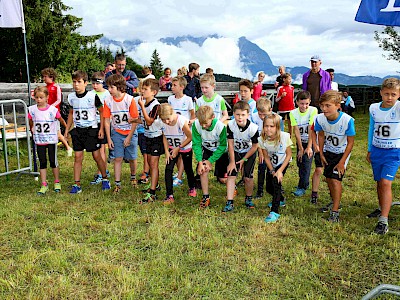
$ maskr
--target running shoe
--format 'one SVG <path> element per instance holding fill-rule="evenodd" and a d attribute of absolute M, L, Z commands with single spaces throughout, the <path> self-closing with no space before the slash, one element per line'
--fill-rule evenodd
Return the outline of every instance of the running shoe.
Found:
<path fill-rule="evenodd" d="M 46 185 L 42 185 L 40 189 L 37 193 L 39 195 L 45 195 L 48 190 L 49 189 L 47 185 L 45 186 Z"/>
<path fill-rule="evenodd" d="M 73 185 L 72 186 L 72 187 L 70 191 L 70 194 L 78 194 L 82 192 L 82 188 L 76 184 L 75 184 Z"/>

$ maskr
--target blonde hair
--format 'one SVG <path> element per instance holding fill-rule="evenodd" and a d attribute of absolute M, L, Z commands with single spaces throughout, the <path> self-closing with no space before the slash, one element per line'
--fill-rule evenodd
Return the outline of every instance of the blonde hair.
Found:
<path fill-rule="evenodd" d="M 168 103 L 162 103 L 160 107 L 159 116 L 161 120 L 164 120 L 175 114 L 175 112 L 172 106 Z"/>
<path fill-rule="evenodd" d="M 271 111 L 272 104 L 271 100 L 270 100 L 265 97 L 260 97 L 257 101 L 256 106 L 257 110 L 261 112 L 266 112 L 264 113 Z"/>
<path fill-rule="evenodd" d="M 208 73 L 204 74 L 203 74 L 200 79 L 200 84 L 203 83 L 208 83 L 212 86 L 215 86 L 216 82 L 214 75 L 210 74 L 206 74 Z"/>
<path fill-rule="evenodd" d="M 177 76 L 172 78 L 172 82 L 178 82 L 179 85 L 184 88 L 187 86 L 187 80 L 182 76 Z"/>
<path fill-rule="evenodd" d="M 391 89 L 400 89 L 400 80 L 396 78 L 388 78 L 384 80 L 382 84 L 381 89 L 382 91 L 384 88 Z"/>
<path fill-rule="evenodd" d="M 341 105 L 340 104 L 342 100 L 342 94 L 339 92 L 332 90 L 328 90 L 322 95 L 321 96 L 319 100 L 319 104 L 326 102 L 331 101 L 337 105 L 337 104 Z"/>
<path fill-rule="evenodd" d="M 179 73 L 180 71 L 181 75 L 182 76 L 187 75 L 188 71 L 186 67 L 184 66 L 183 65 L 180 69 L 179 68 L 177 73 Z"/>
<path fill-rule="evenodd" d="M 37 86 L 34 90 L 33 94 L 35 98 L 38 94 L 42 94 L 45 95 L 46 98 L 48 98 L 49 94 L 48 90 L 46 86 Z"/>
<path fill-rule="evenodd" d="M 213 120 L 215 117 L 212 107 L 205 105 L 204 106 L 200 106 L 196 112 L 196 116 L 200 124 L 201 125 L 206 123 L 210 120 Z"/>
<path fill-rule="evenodd" d="M 271 114 L 271 115 L 265 117 L 263 121 L 263 127 L 262 131 L 261 136 L 264 141 L 269 139 L 268 138 L 267 134 L 264 129 L 264 128 L 266 124 L 267 120 L 272 120 L 273 123 L 276 128 L 276 133 L 274 138 L 274 142 L 276 146 L 277 145 L 280 143 L 281 137 L 281 128 L 280 123 L 281 125 L 281 119 L 279 115 L 275 114 Z"/>

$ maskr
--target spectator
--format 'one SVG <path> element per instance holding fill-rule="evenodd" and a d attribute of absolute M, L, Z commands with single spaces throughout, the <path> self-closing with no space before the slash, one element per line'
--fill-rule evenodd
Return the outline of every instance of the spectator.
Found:
<path fill-rule="evenodd" d="M 355 109 L 355 106 L 354 101 L 350 95 L 349 97 L 348 91 L 343 91 L 344 110 L 346 113 L 353 117 L 353 113 Z"/>
<path fill-rule="evenodd" d="M 106 79 L 113 74 L 120 74 L 125 78 L 126 84 L 126 93 L 132 96 L 134 92 L 139 83 L 139 81 L 136 75 L 133 71 L 129 70 L 126 69 L 126 58 L 124 54 L 117 54 L 115 57 L 115 61 L 116 69 L 113 70 L 109 72 L 105 75 L 105 79 Z M 108 90 L 108 88 L 105 82 L 104 84 L 104 88 Z"/>
<path fill-rule="evenodd" d="M 171 69 L 167 67 L 167 68 L 164 69 L 164 76 L 163 76 L 159 79 L 159 83 L 161 91 L 171 91 L 172 84 Z"/>
<path fill-rule="evenodd" d="M 152 73 L 152 71 L 151 67 L 147 66 L 144 66 L 142 70 L 142 74 L 145 76 L 143 80 L 150 79 L 148 78 L 155 79 L 155 77 Z"/>
<path fill-rule="evenodd" d="M 214 75 L 214 72 L 212 68 L 206 68 L 206 73 L 209 74 Z"/>
<path fill-rule="evenodd" d="M 284 80 L 282 76 L 284 73 L 285 75 L 285 66 L 281 65 L 280 67 L 279 65 L 278 71 L 280 75 L 278 77 L 277 75 L 276 81 L 274 85 L 276 89 L 281 86 L 283 85 Z"/>
<path fill-rule="evenodd" d="M 192 97 L 192 100 L 195 101 L 202 96 L 202 92 L 201 90 L 199 77 L 200 69 L 200 65 L 196 63 L 190 63 L 189 66 L 189 72 L 184 76 L 187 81 L 187 85 L 184 91 L 184 94 L 190 96 L 188 97 Z"/>
<path fill-rule="evenodd" d="M 331 79 L 329 73 L 322 69 L 321 68 L 322 61 L 319 55 L 313 55 L 310 60 L 311 65 L 311 69 L 307 72 L 303 74 L 303 82 L 302 84 L 303 90 L 309 91 L 311 95 L 311 106 L 320 107 L 318 106 L 320 96 L 326 92 L 327 90 L 331 90 Z"/>
<path fill-rule="evenodd" d="M 262 91 L 262 85 L 265 77 L 265 73 L 263 71 L 259 71 L 257 74 L 257 82 L 256 80 L 253 84 L 253 93 L 252 98 L 256 101 L 261 97 Z"/>
<path fill-rule="evenodd" d="M 106 73 L 113 71 L 115 68 L 115 64 L 108 62 L 107 63 L 105 67 L 104 74 L 108 74 Z"/>
<path fill-rule="evenodd" d="M 181 67 L 181 68 L 177 70 L 177 76 L 183 76 L 187 75 L 188 71 L 186 67 L 184 66 Z"/>
<path fill-rule="evenodd" d="M 331 78 L 331 89 L 337 91 L 339 91 L 338 84 L 338 83 L 333 81 L 334 79 L 334 70 L 333 68 L 329 68 L 325 70 L 329 73 L 329 74 Z"/>

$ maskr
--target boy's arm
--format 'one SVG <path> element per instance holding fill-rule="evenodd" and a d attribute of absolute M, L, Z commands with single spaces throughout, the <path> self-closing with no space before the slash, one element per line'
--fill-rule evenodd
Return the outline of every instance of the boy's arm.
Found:
<path fill-rule="evenodd" d="M 197 130 L 196 126 L 194 124 L 192 127 L 192 142 L 193 140 L 192 147 L 193 151 L 195 155 L 195 158 L 197 162 L 201 162 L 202 160 L 202 143 L 201 136 Z"/>
<path fill-rule="evenodd" d="M 64 135 L 67 139 L 68 136 L 68 133 L 70 129 L 73 122 L 73 109 L 70 109 L 69 112 L 67 123 L 65 129 L 65 131 Z"/>
<path fill-rule="evenodd" d="M 141 106 L 142 110 L 143 118 L 144 118 L 147 125 L 150 126 L 152 125 L 156 118 L 149 116 L 149 115 L 145 109 L 144 104 L 144 102 L 139 100 L 139 105 Z M 156 105 L 150 113 L 153 116 L 157 116 L 160 105 Z"/>
<path fill-rule="evenodd" d="M 100 116 L 100 126 L 98 136 L 99 139 L 103 139 L 104 137 L 104 122 L 103 111 L 103 107 L 99 107 L 98 109 Z"/>
<path fill-rule="evenodd" d="M 190 109 L 192 110 L 189 110 L 190 116 L 189 125 L 193 124 L 196 118 L 195 114 L 195 110 L 194 109 Z"/>
<path fill-rule="evenodd" d="M 192 132 L 189 127 L 188 122 L 185 122 L 184 127 L 183 125 L 182 129 L 186 136 L 186 138 L 182 143 L 180 146 L 180 148 L 184 148 L 185 147 L 192 142 Z"/>
<path fill-rule="evenodd" d="M 31 119 L 29 119 L 30 132 L 31 131 L 33 130 L 33 127 L 34 123 L 33 125 L 33 120 Z"/>
<path fill-rule="evenodd" d="M 323 132 L 322 130 L 318 132 L 318 143 L 321 147 L 320 151 L 319 151 L 321 159 L 321 161 L 323 165 L 327 165 L 327 162 L 324 156 L 323 150 L 325 139 L 324 130 Z"/>
<path fill-rule="evenodd" d="M 347 145 L 342 157 L 338 164 L 334 167 L 334 171 L 335 169 L 338 171 L 339 175 L 339 177 L 343 176 L 345 169 L 345 164 L 346 160 L 350 154 L 352 150 L 354 143 L 355 137 L 353 136 L 347 136 Z"/>
<path fill-rule="evenodd" d="M 294 130 L 297 146 L 298 147 L 297 160 L 302 161 L 302 157 L 304 153 L 304 149 L 302 144 L 300 132 L 299 128 L 296 124 L 296 126 L 292 126 L 294 127 Z"/>
<path fill-rule="evenodd" d="M 64 127 L 67 127 L 67 123 L 65 121 L 61 116 L 60 114 L 59 117 L 56 119 L 59 120 L 60 124 Z"/>
<path fill-rule="evenodd" d="M 227 172 L 229 176 L 234 169 L 237 173 L 237 170 L 235 161 L 234 144 L 234 139 L 228 139 L 228 146 L 229 160 L 229 164 L 227 168 Z"/>
<path fill-rule="evenodd" d="M 308 155 L 309 158 L 311 158 L 313 154 L 312 145 L 313 147 L 313 141 L 311 135 L 311 133 L 314 131 L 310 128 L 312 128 L 312 125 L 308 125 L 309 139 L 308 137 L 307 147 L 304 152 L 304 153 Z"/>
<path fill-rule="evenodd" d="M 216 150 L 208 160 L 210 163 L 214 163 L 215 162 L 226 152 L 227 146 L 227 131 L 225 125 L 219 136 L 219 145 Z"/>
<path fill-rule="evenodd" d="M 366 158 L 369 163 L 371 163 L 370 158 L 370 152 L 372 147 L 372 143 L 374 131 L 375 122 L 371 114 L 370 115 L 369 129 L 368 134 L 368 151 L 367 156 Z"/>
<path fill-rule="evenodd" d="M 112 149 L 114 148 L 114 145 L 111 138 L 111 132 L 110 134 L 111 128 L 110 123 L 110 119 L 111 118 L 108 117 L 104 118 L 104 122 L 105 132 L 107 139 L 109 148 Z"/>
<path fill-rule="evenodd" d="M 221 122 L 224 122 L 229 119 L 229 116 L 227 110 L 223 110 L 222 113 L 222 117 L 220 119 Z"/>

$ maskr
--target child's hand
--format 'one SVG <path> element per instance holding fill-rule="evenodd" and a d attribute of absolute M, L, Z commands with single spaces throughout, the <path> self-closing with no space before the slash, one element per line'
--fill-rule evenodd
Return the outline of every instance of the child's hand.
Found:
<path fill-rule="evenodd" d="M 284 97 L 288 94 L 285 92 L 284 92 L 282 93 L 282 97 Z"/>
<path fill-rule="evenodd" d="M 143 108 L 145 103 L 145 99 L 144 101 L 143 96 L 141 96 L 138 100 L 139 107 L 140 105 L 143 110 Z"/>
<path fill-rule="evenodd" d="M 283 179 L 283 175 L 282 171 L 278 169 L 273 175 L 273 176 L 277 178 L 279 184 L 280 183 L 281 183 Z"/>
<path fill-rule="evenodd" d="M 237 173 L 236 163 L 235 162 L 231 162 L 231 164 L 230 162 L 227 168 L 227 171 L 228 175 L 231 175 L 231 173 L 234 169 Z"/>
<path fill-rule="evenodd" d="M 323 165 L 323 166 L 327 166 L 328 164 L 326 160 L 326 159 L 322 153 L 321 151 L 320 154 L 321 161 Z"/>
<path fill-rule="evenodd" d="M 108 145 L 109 149 L 113 150 L 114 149 L 114 145 L 111 139 L 109 142 L 108 140 Z"/>
<path fill-rule="evenodd" d="M 263 164 L 264 162 L 264 157 L 262 151 L 260 151 L 259 154 L 259 164 Z"/>
<path fill-rule="evenodd" d="M 105 138 L 104 137 L 104 131 L 103 130 L 99 130 L 98 134 L 98 138 L 101 139 Z"/>
<path fill-rule="evenodd" d="M 339 177 L 340 178 L 344 175 L 345 169 L 344 162 L 342 162 L 340 161 L 334 168 L 333 170 L 337 170 Z"/>
<path fill-rule="evenodd" d="M 305 149 L 305 155 L 306 153 L 308 157 L 310 160 L 313 155 L 313 151 L 312 148 L 308 147 Z"/>
<path fill-rule="evenodd" d="M 297 156 L 297 160 L 300 162 L 302 162 L 302 158 L 304 154 L 304 149 L 302 148 L 301 147 L 298 151 Z"/>
<path fill-rule="evenodd" d="M 130 137 L 126 137 L 124 140 L 124 144 L 123 142 L 125 148 L 129 146 L 131 142 L 131 138 Z"/>
<path fill-rule="evenodd" d="M 236 162 L 236 165 L 238 165 L 236 169 L 240 171 L 242 171 L 243 163 L 244 165 L 244 160 L 240 159 L 242 160 L 238 160 L 240 161 Z"/>
<path fill-rule="evenodd" d="M 371 161 L 370 157 L 371 153 L 369 152 L 368 151 L 366 158 L 366 159 L 371 165 Z"/>
<path fill-rule="evenodd" d="M 201 161 L 198 163 L 197 172 L 200 176 L 201 175 L 205 172 L 206 172 L 206 167 L 205 162 Z"/>
<path fill-rule="evenodd" d="M 168 150 L 165 154 L 165 157 L 166 165 L 169 164 L 170 160 L 172 160 L 172 158 L 169 151 Z"/>
<path fill-rule="evenodd" d="M 206 171 L 211 171 L 212 169 L 212 164 L 207 160 L 204 161 L 205 165 Z"/>
<path fill-rule="evenodd" d="M 171 153 L 172 158 L 174 158 L 178 156 L 179 154 L 179 149 L 181 148 L 177 147 L 175 148 L 174 148 L 170 151 Z"/>

